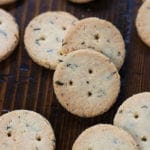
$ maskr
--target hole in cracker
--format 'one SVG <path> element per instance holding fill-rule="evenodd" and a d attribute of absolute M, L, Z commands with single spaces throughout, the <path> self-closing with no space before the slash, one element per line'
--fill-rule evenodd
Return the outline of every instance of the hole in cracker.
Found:
<path fill-rule="evenodd" d="M 89 81 L 86 81 L 87 84 L 89 84 Z"/>
<path fill-rule="evenodd" d="M 119 50 L 117 54 L 119 56 L 121 56 L 121 52 Z"/>
<path fill-rule="evenodd" d="M 10 130 L 7 134 L 8 137 L 11 137 L 12 135 L 11 131 Z"/>
<path fill-rule="evenodd" d="M 110 41 L 111 40 L 107 39 L 107 43 L 110 43 Z"/>
<path fill-rule="evenodd" d="M 84 40 L 82 43 L 81 41 L 81 45 L 85 45 L 85 44 Z"/>
<path fill-rule="evenodd" d="M 2 23 L 2 21 L 0 21 L 0 26 Z"/>
<path fill-rule="evenodd" d="M 70 87 L 71 86 L 73 85 L 73 81 L 70 80 L 69 83 Z"/>
<path fill-rule="evenodd" d="M 62 52 L 60 52 L 59 55 L 63 56 Z"/>
<path fill-rule="evenodd" d="M 37 141 L 41 141 L 41 137 L 39 136 L 37 136 L 36 139 Z"/>
<path fill-rule="evenodd" d="M 45 41 L 46 40 L 45 36 L 41 36 L 40 39 L 41 41 Z"/>
<path fill-rule="evenodd" d="M 136 119 L 140 118 L 139 117 L 139 116 L 136 112 L 134 115 L 135 120 Z"/>
<path fill-rule="evenodd" d="M 92 69 L 89 69 L 89 74 L 92 74 L 93 73 Z"/>
<path fill-rule="evenodd" d="M 95 40 L 99 40 L 100 38 L 99 34 L 95 34 L 94 36 Z"/>
<path fill-rule="evenodd" d="M 88 92 L 88 97 L 91 97 L 92 95 L 92 93 L 90 92 Z"/>
<path fill-rule="evenodd" d="M 144 137 L 141 137 L 141 141 L 146 142 L 147 141 L 147 137 L 146 136 L 142 136 Z"/>
<path fill-rule="evenodd" d="M 123 112 L 123 110 L 119 110 L 119 114 L 122 114 Z"/>
<path fill-rule="evenodd" d="M 66 31 L 64 30 L 66 30 L 68 29 L 64 26 L 63 25 L 62 30 Z"/>

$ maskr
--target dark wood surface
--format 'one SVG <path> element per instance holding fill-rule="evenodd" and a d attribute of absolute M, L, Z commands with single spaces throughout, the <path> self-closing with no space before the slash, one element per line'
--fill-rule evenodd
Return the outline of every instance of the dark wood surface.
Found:
<path fill-rule="evenodd" d="M 20 42 L 15 52 L 6 60 L 0 63 L 0 108 L 1 114 L 14 109 L 27 109 L 37 111 L 46 117 L 51 123 L 54 129 L 57 141 L 57 146 L 56 150 L 71 150 L 72 145 L 77 136 L 85 129 L 90 126 L 99 123 L 112 123 L 113 117 L 118 107 L 125 99 L 133 94 L 144 91 L 150 91 L 150 48 L 143 44 L 137 35 L 135 24 L 135 20 L 137 11 L 141 4 L 141 0 L 97 0 L 91 3 L 82 5 L 78 5 L 70 3 L 65 0 L 21 0 L 17 3 L 3 7 L 15 16 L 20 27 Z M 32 62 L 24 48 L 23 39 L 25 28 L 32 18 L 40 13 L 49 10 L 62 10 L 70 12 L 80 18 L 94 16 L 106 19 L 114 23 L 120 30 L 125 40 L 127 55 L 125 64 L 120 72 L 122 79 L 122 83 L 121 92 L 117 101 L 117 102 L 110 111 L 99 117 L 88 119 L 79 118 L 70 114 L 59 105 L 54 94 L 52 83 L 53 71 L 48 70 L 41 67 Z"/>

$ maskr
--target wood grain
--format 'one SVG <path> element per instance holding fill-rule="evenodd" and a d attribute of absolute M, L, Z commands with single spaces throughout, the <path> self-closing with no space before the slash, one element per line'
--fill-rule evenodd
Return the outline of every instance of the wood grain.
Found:
<path fill-rule="evenodd" d="M 99 123 L 112 123 L 113 117 L 118 107 L 125 99 L 133 94 L 144 91 L 150 91 L 150 82 L 149 78 L 150 74 L 150 48 L 144 45 L 137 35 L 135 24 L 135 20 L 137 11 L 141 4 L 141 0 L 96 0 L 93 2 L 88 4 L 80 5 L 70 3 L 65 0 L 24 0 L 8 6 L 3 7 L 15 16 L 20 27 L 20 42 L 16 50 L 10 58 L 0 63 L 0 106 L 1 114 L 14 109 L 27 109 L 37 111 L 43 115 L 51 122 L 56 134 L 57 142 L 57 150 L 70 150 L 75 139 L 83 130 L 92 125 Z M 32 18 L 40 13 L 49 10 L 62 10 L 70 12 L 79 18 L 94 16 L 106 19 L 114 23 L 120 30 L 125 40 L 127 53 L 125 64 L 120 72 L 122 79 L 121 93 L 120 94 L 117 102 L 110 111 L 101 116 L 90 119 L 82 119 L 70 114 L 59 105 L 54 94 L 52 83 L 53 71 L 48 70 L 41 67 L 32 62 L 24 48 L 23 39 L 25 28 Z"/>

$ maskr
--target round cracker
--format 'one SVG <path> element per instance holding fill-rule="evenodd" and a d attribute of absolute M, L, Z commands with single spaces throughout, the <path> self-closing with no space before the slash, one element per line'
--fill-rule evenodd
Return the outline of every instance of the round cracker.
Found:
<path fill-rule="evenodd" d="M 0 9 L 0 44 L 1 42 L 0 47 L 0 61 L 1 61 L 7 58 L 15 49 L 18 43 L 19 39 L 19 31 L 18 26 L 13 16 L 4 10 L 2 9 Z"/>
<path fill-rule="evenodd" d="M 49 12 L 43 13 L 33 19 L 29 24 L 26 29 L 25 34 L 24 40 L 27 51 L 29 55 L 33 60 L 33 61 L 42 66 L 47 67 L 45 68 L 55 69 L 58 63 L 61 62 L 62 62 L 63 56 L 60 55 L 58 51 L 61 48 L 63 39 L 67 31 L 70 27 L 74 25 L 74 24 L 77 20 L 77 18 L 66 12 L 62 12 L 56 11 L 58 12 L 53 11 L 55 12 Z"/>
<path fill-rule="evenodd" d="M 138 150 L 138 149 L 135 142 L 131 136 L 126 132 L 121 129 L 111 125 L 107 125 L 100 124 L 91 127 L 82 132 L 81 134 L 77 139 L 74 144 L 72 150 Z"/>
<path fill-rule="evenodd" d="M 133 96 L 129 98 L 122 104 L 118 110 L 116 115 L 114 119 L 114 125 L 118 126 L 124 129 L 130 133 L 134 138 L 138 144 L 139 145 L 139 149 L 144 150 L 149 150 L 150 146 L 150 107 L 150 92 L 143 92 L 145 93 L 140 93 Z"/>
<path fill-rule="evenodd" d="M 79 4 L 83 3 L 87 3 L 92 1 L 94 0 L 69 0 L 74 3 L 79 3 Z"/>
<path fill-rule="evenodd" d="M 125 45 L 122 37 L 118 29 L 111 23 L 105 20 L 97 18 L 87 18 L 80 21 L 73 27 L 67 32 L 63 42 L 63 46 L 61 51 L 60 51 L 63 55 L 72 51 L 81 49 L 90 48 L 99 52 L 105 55 L 110 58 L 113 63 L 115 64 L 118 69 L 120 69 L 123 64 L 125 56 Z"/>
<path fill-rule="evenodd" d="M 49 122 L 43 117 L 39 114 L 35 112 L 24 110 L 16 110 L 3 115 L 0 118 L 0 144 L 0 150 L 54 150 L 55 148 L 55 138 L 53 130 Z"/>
<path fill-rule="evenodd" d="M 143 3 L 148 0 L 142 0 Z"/>
<path fill-rule="evenodd" d="M 93 117 L 102 114 L 108 110 L 114 103 L 115 102 L 117 97 L 120 90 L 120 77 L 116 68 L 112 62 L 107 58 L 103 55 L 95 51 L 86 49 L 85 50 L 81 50 L 72 52 L 73 53 L 68 54 L 62 63 L 58 65 L 54 74 L 54 77 L 53 82 L 56 95 L 60 104 L 70 112 L 75 115 L 82 117 Z"/>
<path fill-rule="evenodd" d="M 3 5 L 12 3 L 18 1 L 16 0 L 0 0 L 0 5 Z"/>
<path fill-rule="evenodd" d="M 150 47 L 150 0 L 146 0 L 142 5 L 139 10 L 138 13 L 136 20 L 136 26 L 138 34 L 143 42 L 148 46 Z"/>

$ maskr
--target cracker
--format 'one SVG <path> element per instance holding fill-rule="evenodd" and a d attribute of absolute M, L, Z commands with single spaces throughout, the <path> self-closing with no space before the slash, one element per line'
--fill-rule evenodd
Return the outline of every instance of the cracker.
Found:
<path fill-rule="evenodd" d="M 0 44 L 1 42 L 0 47 L 0 61 L 1 61 L 7 58 L 15 49 L 18 43 L 19 39 L 19 31 L 18 26 L 14 18 L 15 17 L 11 17 L 13 16 L 4 10 L 2 9 L 0 9 Z"/>
<path fill-rule="evenodd" d="M 135 142 L 131 136 L 128 133 L 121 129 L 111 125 L 104 124 L 100 124 L 93 126 L 89 128 L 82 132 L 80 136 L 78 137 L 73 146 L 72 150 L 138 150 L 138 149 Z"/>
<path fill-rule="evenodd" d="M 138 144 L 140 150 L 149 150 L 150 148 L 150 118 L 150 92 L 143 92 L 145 93 L 140 93 L 133 96 L 129 98 L 122 104 L 118 110 L 116 115 L 114 119 L 114 125 L 118 126 L 124 129 L 130 133 L 134 138 Z"/>
<path fill-rule="evenodd" d="M 94 0 L 69 0 L 74 3 L 79 3 L 79 4 L 83 3 L 87 3 L 92 1 Z"/>
<path fill-rule="evenodd" d="M 60 104 L 70 112 L 78 116 L 83 117 L 93 117 L 102 114 L 108 110 L 114 103 L 115 102 L 117 97 L 120 90 L 120 77 L 116 68 L 114 65 L 108 58 L 101 54 L 95 51 L 86 49 L 84 50 L 75 51 L 67 55 L 63 63 L 59 64 L 54 74 L 54 77 L 53 82 L 56 95 Z"/>
<path fill-rule="evenodd" d="M 110 58 L 111 61 L 115 64 L 118 69 L 120 69 L 123 64 L 125 56 L 125 45 L 122 36 L 117 28 L 111 23 L 105 20 L 97 18 L 87 18 L 80 21 L 73 27 L 67 32 L 63 42 L 63 45 L 62 50 L 59 51 L 63 54 L 66 54 L 72 51 L 78 50 L 81 49 L 90 48 L 103 54 Z"/>
<path fill-rule="evenodd" d="M 66 12 L 57 12 L 53 11 L 55 12 L 48 12 L 41 14 L 33 19 L 29 24 L 26 29 L 25 34 L 24 40 L 27 51 L 29 55 L 33 60 L 33 61 L 42 66 L 47 68 L 54 69 L 56 68 L 57 64 L 63 61 L 63 56 L 60 55 L 58 51 L 61 48 L 63 39 L 67 31 L 70 27 L 74 25 L 77 20 L 77 18 Z"/>
<path fill-rule="evenodd" d="M 141 39 L 146 45 L 150 47 L 150 0 L 146 0 L 142 5 L 139 10 L 137 15 L 136 22 L 136 26 L 138 34 Z"/>
<path fill-rule="evenodd" d="M 23 110 L 16 110 L 11 112 L 10 112 L 1 116 L 0 119 L 0 145 L 0 150 L 54 150 L 55 148 L 55 138 L 53 130 L 49 122 L 43 117 L 39 114 L 31 111 Z"/>
<path fill-rule="evenodd" d="M 0 0 L 0 5 L 3 5 L 12 3 L 18 1 L 16 0 Z"/>

